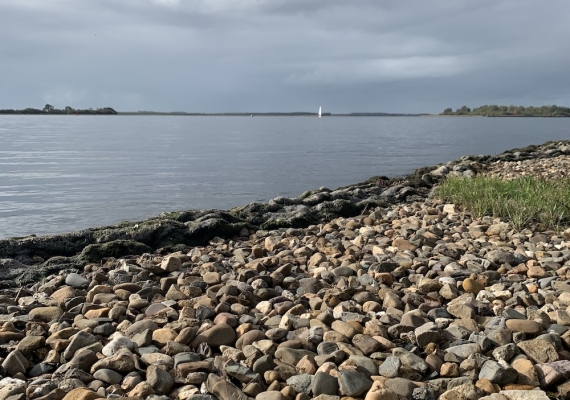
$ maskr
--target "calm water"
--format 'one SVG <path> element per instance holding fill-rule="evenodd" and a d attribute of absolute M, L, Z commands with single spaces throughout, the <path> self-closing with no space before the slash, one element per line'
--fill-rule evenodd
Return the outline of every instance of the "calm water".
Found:
<path fill-rule="evenodd" d="M 332 117 L 319 119 L 314 117 L 248 117 L 74 116 L 0 116 L 0 238 L 23 235 L 56 233 L 144 218 L 166 211 L 206 208 L 228 208 L 254 201 L 265 201 L 277 196 L 296 196 L 306 190 L 326 186 L 332 189 L 362 181 L 374 175 L 402 176 L 421 166 L 437 164 L 468 154 L 494 154 L 511 148 L 543 143 L 548 140 L 570 139 L 570 119 L 462 118 L 428 117 L 372 117 L 358 118 Z"/>

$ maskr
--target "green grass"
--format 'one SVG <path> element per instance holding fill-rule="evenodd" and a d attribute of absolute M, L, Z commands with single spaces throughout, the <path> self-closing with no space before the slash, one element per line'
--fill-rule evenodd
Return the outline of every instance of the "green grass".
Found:
<path fill-rule="evenodd" d="M 523 177 L 512 180 L 506 180 L 480 175 L 473 178 L 448 177 L 441 185 L 439 189 L 439 195 L 445 200 L 462 206 L 472 213 L 474 217 L 480 217 L 488 215 L 509 219 L 518 231 L 534 225 L 542 229 L 554 229 L 558 230 L 570 222 L 570 180 L 554 180 L 550 181 L 533 177 Z"/>

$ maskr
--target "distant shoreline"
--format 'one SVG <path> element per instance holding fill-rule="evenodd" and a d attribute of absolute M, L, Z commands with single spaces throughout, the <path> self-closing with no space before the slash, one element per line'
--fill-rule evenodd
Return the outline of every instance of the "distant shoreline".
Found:
<path fill-rule="evenodd" d="M 2 112 L 6 110 L 0 110 L 0 115 L 22 115 L 47 116 L 58 115 L 62 116 L 97 115 L 141 116 L 217 116 L 258 117 L 290 116 L 293 117 L 317 117 L 317 113 L 305 113 L 299 112 L 287 113 L 271 112 L 265 113 L 261 112 L 247 113 L 198 113 L 176 112 L 127 112 L 105 113 L 46 113 L 42 112 L 38 113 L 20 112 Z M 410 117 L 433 116 L 437 116 L 437 114 L 414 114 L 382 113 L 347 113 L 341 114 L 323 113 L 322 117 Z"/>
<path fill-rule="evenodd" d="M 154 112 L 150 111 L 134 112 L 118 112 L 112 109 L 108 108 L 107 109 L 87 110 L 75 110 L 71 112 L 62 112 L 60 109 L 55 112 L 45 112 L 35 109 L 33 113 L 26 110 L 10 110 L 0 109 L 0 116 L 4 115 L 49 116 L 57 115 L 62 116 L 99 116 L 103 115 L 107 116 L 111 115 L 126 116 L 178 116 L 201 117 L 308 117 L 318 117 L 317 113 L 301 112 L 242 112 L 208 113 L 176 112 Z M 322 117 L 452 117 L 505 118 L 568 118 L 570 115 L 491 115 L 469 114 L 438 114 L 420 113 L 416 114 L 408 113 L 356 113 L 323 113 Z"/>
<path fill-rule="evenodd" d="M 529 107 L 509 105 L 511 106 L 485 105 L 472 109 L 466 106 L 463 106 L 455 111 L 451 108 L 447 108 L 439 115 L 446 116 L 469 116 L 492 117 L 566 117 L 570 117 L 570 108 L 562 106 L 552 105 L 547 105 L 538 107 L 528 106 Z"/>
<path fill-rule="evenodd" d="M 318 113 L 293 112 L 289 113 L 285 112 L 254 112 L 242 113 L 238 112 L 220 113 L 198 113 L 176 112 L 118 112 L 118 115 L 139 116 L 200 116 L 233 116 L 252 117 L 275 116 L 287 116 L 310 117 L 316 117 Z M 323 113 L 322 117 L 367 117 L 390 116 L 406 116 L 415 117 L 432 115 L 430 114 L 410 114 L 388 113 L 342 113 L 338 114 L 328 113 Z"/>

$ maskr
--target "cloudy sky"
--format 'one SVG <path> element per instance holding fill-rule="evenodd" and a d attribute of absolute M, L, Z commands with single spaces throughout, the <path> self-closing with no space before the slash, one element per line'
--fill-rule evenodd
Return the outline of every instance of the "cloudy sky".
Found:
<path fill-rule="evenodd" d="M 320 105 L 328 112 L 439 112 L 449 106 L 493 104 L 539 105 L 554 104 L 570 106 L 570 2 L 566 0 L 476 0 L 96 0 L 0 0 L 0 108 L 43 107 L 47 102 L 61 109 L 67 105 L 78 108 L 111 106 L 119 111 L 145 110 L 202 112 L 257 111 L 315 111 Z"/>

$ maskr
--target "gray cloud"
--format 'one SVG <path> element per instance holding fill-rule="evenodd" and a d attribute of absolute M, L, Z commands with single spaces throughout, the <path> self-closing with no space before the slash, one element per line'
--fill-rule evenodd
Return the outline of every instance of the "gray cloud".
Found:
<path fill-rule="evenodd" d="M 146 110 L 214 112 L 225 111 L 281 111 L 314 110 L 320 105 L 330 112 L 372 111 L 417 112 L 440 112 L 444 107 L 475 106 L 486 103 L 536 105 L 556 103 L 570 105 L 567 73 L 570 57 L 567 41 L 570 27 L 565 20 L 570 10 L 570 2 L 554 0 L 544 4 L 528 0 L 431 1 L 317 0 L 84 0 L 80 2 L 69 0 L 0 0 L 0 83 L 1 87 L 0 108 L 42 107 L 47 101 L 56 106 L 92 107 L 111 106 L 119 110 Z"/>

